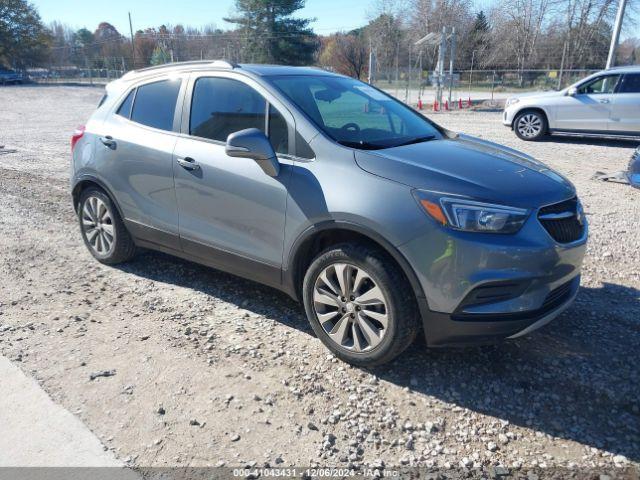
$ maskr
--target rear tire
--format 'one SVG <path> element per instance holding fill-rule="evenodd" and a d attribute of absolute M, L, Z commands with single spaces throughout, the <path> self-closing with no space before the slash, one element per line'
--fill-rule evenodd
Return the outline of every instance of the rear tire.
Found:
<path fill-rule="evenodd" d="M 90 187 L 81 192 L 78 205 L 78 216 L 82 237 L 87 248 L 94 257 L 102 263 L 112 265 L 128 261 L 135 255 L 136 247 L 134 242 L 126 228 L 115 206 L 107 194 L 98 187 Z"/>
<path fill-rule="evenodd" d="M 547 135 L 548 124 L 545 115 L 539 111 L 535 110 L 524 110 L 517 115 L 513 123 L 513 129 L 518 138 L 527 141 L 536 141 L 541 139 Z"/>
<path fill-rule="evenodd" d="M 350 244 L 343 244 L 335 246 L 319 255 L 309 266 L 303 281 L 303 301 L 307 316 L 316 335 L 341 360 L 357 366 L 369 367 L 389 362 L 411 345 L 419 329 L 417 307 L 413 289 L 401 270 L 385 252 L 372 247 Z"/>

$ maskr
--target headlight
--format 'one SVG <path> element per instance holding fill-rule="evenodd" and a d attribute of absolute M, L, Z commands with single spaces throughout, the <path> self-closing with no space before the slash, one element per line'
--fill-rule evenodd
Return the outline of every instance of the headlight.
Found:
<path fill-rule="evenodd" d="M 522 226 L 528 217 L 529 211 L 524 209 L 480 202 L 468 199 L 445 196 L 441 196 L 427 192 L 415 190 L 414 195 L 425 212 L 438 222 L 451 228 L 471 232 L 475 232 L 509 234 L 517 232 Z"/>
<path fill-rule="evenodd" d="M 515 104 L 519 102 L 521 100 L 518 98 L 510 98 L 506 101 L 505 108 L 511 107 L 510 106 Z"/>

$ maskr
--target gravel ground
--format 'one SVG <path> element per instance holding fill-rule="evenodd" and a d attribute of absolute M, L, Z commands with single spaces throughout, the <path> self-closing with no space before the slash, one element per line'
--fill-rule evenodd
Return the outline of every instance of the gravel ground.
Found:
<path fill-rule="evenodd" d="M 640 466 L 640 377 L 637 366 L 640 343 L 640 192 L 625 185 L 603 183 L 589 179 L 596 170 L 624 170 L 634 145 L 622 142 L 559 140 L 524 144 L 499 123 L 500 113 L 474 112 L 436 114 L 435 119 L 449 128 L 503 143 L 531 154 L 568 176 L 577 186 L 592 228 L 580 293 L 574 306 L 545 328 L 519 340 L 490 347 L 427 351 L 420 341 L 391 365 L 368 370 L 354 368 L 335 359 L 315 338 L 299 306 L 284 295 L 260 285 L 158 253 L 144 252 L 129 264 L 113 268 L 95 262 L 82 244 L 68 194 L 69 138 L 73 129 L 90 115 L 101 95 L 100 89 L 75 87 L 0 87 L 0 143 L 18 152 L 0 156 L 0 352 L 36 379 L 53 398 L 84 421 L 119 458 L 136 467 L 165 466 L 416 466 L 459 469 L 492 468 L 495 475 L 510 472 L 534 479 L 532 471 L 584 478 L 597 472 L 617 478 Z"/>

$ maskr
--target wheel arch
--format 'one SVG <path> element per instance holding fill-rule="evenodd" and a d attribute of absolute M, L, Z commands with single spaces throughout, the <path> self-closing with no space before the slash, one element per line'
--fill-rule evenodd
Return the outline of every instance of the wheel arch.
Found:
<path fill-rule="evenodd" d="M 333 245 L 353 241 L 362 242 L 378 248 L 390 257 L 398 265 L 410 284 L 417 300 L 425 297 L 417 276 L 408 261 L 396 247 L 381 235 L 370 229 L 354 223 L 342 221 L 326 221 L 310 227 L 301 234 L 293 244 L 289 252 L 288 258 L 283 269 L 283 283 L 287 291 L 297 300 L 301 299 L 302 280 L 308 267 L 316 256 L 322 251 Z"/>
<path fill-rule="evenodd" d="M 73 186 L 72 191 L 73 206 L 75 211 L 78 212 L 78 205 L 80 197 L 83 191 L 93 186 L 97 187 L 104 191 L 106 195 L 108 195 L 110 199 L 115 206 L 121 219 L 125 220 L 122 211 L 112 192 L 106 184 L 98 178 L 92 175 L 81 175 L 76 181 Z"/>
<path fill-rule="evenodd" d="M 538 113 L 542 114 L 546 123 L 546 134 L 549 130 L 549 115 L 546 110 L 542 107 L 538 106 L 524 106 L 514 114 L 511 124 L 512 131 L 515 129 L 515 123 L 519 116 L 525 112 L 529 111 Z"/>

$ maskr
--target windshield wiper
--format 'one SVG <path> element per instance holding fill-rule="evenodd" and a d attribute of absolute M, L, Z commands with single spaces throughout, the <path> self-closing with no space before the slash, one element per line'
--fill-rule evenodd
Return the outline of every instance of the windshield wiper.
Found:
<path fill-rule="evenodd" d="M 383 145 L 370 143 L 361 141 L 358 142 L 354 141 L 338 141 L 339 144 L 352 148 L 367 150 L 374 150 L 378 149 L 389 148 Z"/>
<path fill-rule="evenodd" d="M 393 146 L 394 147 L 398 147 L 413 144 L 425 142 L 431 140 L 435 138 L 435 135 L 425 135 L 427 136 L 416 137 L 412 139 L 406 141 Z"/>

